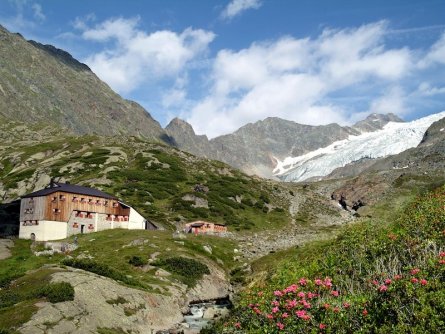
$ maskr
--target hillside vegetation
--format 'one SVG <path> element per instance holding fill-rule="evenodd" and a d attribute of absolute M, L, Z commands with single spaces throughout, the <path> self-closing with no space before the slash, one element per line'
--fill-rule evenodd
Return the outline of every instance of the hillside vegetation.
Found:
<path fill-rule="evenodd" d="M 346 228 L 334 242 L 314 243 L 288 252 L 288 256 L 278 264 L 263 283 L 257 283 L 242 294 L 238 305 L 230 319 L 208 331 L 227 333 L 439 333 L 445 330 L 445 186 L 420 197 L 409 205 L 398 219 L 388 224 L 376 221 L 368 221 Z"/>
<path fill-rule="evenodd" d="M 186 239 L 175 240 L 168 231 L 127 231 L 119 229 L 78 236 L 78 247 L 73 253 L 36 256 L 32 253 L 44 244 L 31 245 L 30 240 L 16 240 L 10 258 L 0 261 L 0 333 L 12 331 L 29 320 L 38 309 L 36 302 L 47 300 L 54 303 L 73 299 L 73 291 L 68 286 L 49 284 L 51 277 L 54 273 L 72 270 L 68 267 L 77 268 L 109 278 L 121 284 L 151 293 L 167 296 L 180 287 L 184 291 L 189 288 L 193 288 L 203 275 L 210 274 L 209 268 L 218 267 L 229 275 L 230 270 L 237 265 L 233 258 L 235 245 L 233 241 L 217 237 L 189 235 Z M 211 255 L 204 247 L 211 248 Z M 64 242 L 73 242 L 72 238 Z"/>
<path fill-rule="evenodd" d="M 288 210 L 287 190 L 274 183 L 245 175 L 223 163 L 196 157 L 165 145 L 146 141 L 133 137 L 66 136 L 60 131 L 52 130 L 49 136 L 47 128 L 43 127 L 30 128 L 19 122 L 10 122 L 2 126 L 5 139 L 11 132 L 11 138 L 0 145 L 0 192 L 3 196 L 3 201 L 10 201 L 32 191 L 45 187 L 53 177 L 76 184 L 91 186 L 117 196 L 134 207 L 147 218 L 167 228 L 174 228 L 177 223 L 200 219 L 210 220 L 227 224 L 231 230 L 239 230 L 283 227 L 290 221 Z M 35 133 L 32 137 L 26 137 L 29 132 Z M 15 145 L 9 145 L 12 137 Z"/>

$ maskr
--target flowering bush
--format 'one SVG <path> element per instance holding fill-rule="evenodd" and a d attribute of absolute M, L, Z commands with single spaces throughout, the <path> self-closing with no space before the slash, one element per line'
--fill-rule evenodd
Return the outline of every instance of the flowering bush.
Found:
<path fill-rule="evenodd" d="M 402 217 L 388 226 L 380 226 L 374 223 L 362 224 L 351 227 L 333 243 L 316 248 L 309 246 L 302 249 L 300 255 L 281 264 L 267 285 L 257 286 L 243 293 L 240 301 L 229 319 L 216 325 L 215 332 L 230 333 L 413 333 L 434 333 L 445 332 L 445 187 L 419 199 L 410 206 Z"/>

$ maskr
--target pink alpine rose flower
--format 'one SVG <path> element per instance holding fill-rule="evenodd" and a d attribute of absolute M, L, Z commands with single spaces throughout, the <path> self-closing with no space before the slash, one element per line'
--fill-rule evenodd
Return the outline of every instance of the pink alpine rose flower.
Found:
<path fill-rule="evenodd" d="M 382 292 L 386 292 L 388 289 L 386 285 L 382 285 L 379 287 L 379 291 Z"/>
<path fill-rule="evenodd" d="M 428 283 L 426 279 L 421 279 L 420 282 L 420 284 L 424 286 L 428 284 L 426 283 Z"/>
<path fill-rule="evenodd" d="M 325 286 L 329 288 L 333 287 L 332 286 L 332 282 L 330 278 L 325 278 L 324 283 Z"/>
<path fill-rule="evenodd" d="M 279 322 L 276 324 L 279 329 L 279 330 L 283 330 L 285 326 L 285 325 L 280 322 Z"/>
<path fill-rule="evenodd" d="M 306 315 L 306 311 L 304 310 L 299 310 L 294 313 L 300 318 L 304 318 Z"/>
<path fill-rule="evenodd" d="M 279 290 L 275 290 L 277 291 L 274 291 L 274 295 L 278 297 L 280 297 L 284 294 Z"/>

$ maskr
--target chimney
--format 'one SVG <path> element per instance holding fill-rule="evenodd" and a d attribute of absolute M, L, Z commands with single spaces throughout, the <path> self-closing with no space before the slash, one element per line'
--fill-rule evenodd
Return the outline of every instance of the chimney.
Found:
<path fill-rule="evenodd" d="M 55 188 L 56 186 L 55 178 L 51 178 L 50 183 L 50 188 Z"/>

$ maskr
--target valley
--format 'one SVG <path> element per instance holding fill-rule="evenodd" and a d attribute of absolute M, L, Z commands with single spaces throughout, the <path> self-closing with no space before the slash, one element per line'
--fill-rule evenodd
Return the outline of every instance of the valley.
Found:
<path fill-rule="evenodd" d="M 164 128 L 139 104 L 123 99 L 83 64 L 61 49 L 27 40 L 0 26 L 0 281 L 0 334 L 49 334 L 68 333 L 135 334 L 260 333 L 353 333 L 444 332 L 445 199 L 445 112 L 441 112 L 407 123 L 393 113 L 370 115 L 352 125 L 306 125 L 274 117 L 247 124 L 232 133 L 210 139 L 203 135 L 196 135 L 191 125 L 176 117 Z M 61 240 L 38 241 L 18 239 L 20 227 L 42 223 L 38 221 L 20 221 L 21 197 L 57 183 L 87 187 L 111 196 L 127 209 L 134 208 L 155 230 L 110 228 L 98 232 L 82 230 Z M 222 232 L 208 234 L 185 228 L 191 224 L 219 226 Z M 84 212 L 90 219 L 96 210 Z M 97 200 L 94 205 L 109 205 Z"/>

